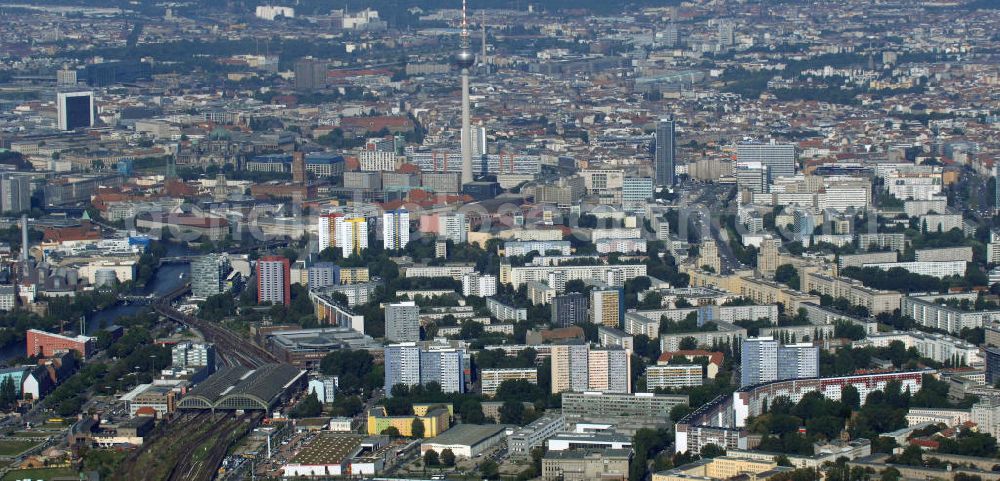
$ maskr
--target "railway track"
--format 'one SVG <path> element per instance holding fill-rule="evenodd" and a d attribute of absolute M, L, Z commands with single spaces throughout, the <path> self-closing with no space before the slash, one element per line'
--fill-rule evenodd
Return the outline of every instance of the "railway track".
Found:
<path fill-rule="evenodd" d="M 202 333 L 206 341 L 214 343 L 223 363 L 227 365 L 240 365 L 251 368 L 257 368 L 264 364 L 278 362 L 271 353 L 252 342 L 240 337 L 229 330 L 214 323 L 206 321 L 184 314 L 173 307 L 171 303 L 190 288 L 185 285 L 160 297 L 153 307 L 158 314 L 195 329 Z"/>
<path fill-rule="evenodd" d="M 195 452 L 181 458 L 170 471 L 165 479 L 169 481 L 210 481 L 215 475 L 230 446 L 260 421 L 262 414 L 258 413 L 247 413 L 235 418 L 228 418 L 217 424 L 212 428 L 197 435 L 195 439 L 188 441 L 187 445 Z M 204 453 L 199 453 L 199 449 L 204 449 Z M 211 443 L 207 448 L 205 443 Z"/>

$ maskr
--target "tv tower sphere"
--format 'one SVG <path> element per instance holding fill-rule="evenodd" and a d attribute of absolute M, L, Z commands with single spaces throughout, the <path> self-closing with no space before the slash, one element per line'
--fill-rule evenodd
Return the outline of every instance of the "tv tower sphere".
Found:
<path fill-rule="evenodd" d="M 454 63 L 461 69 L 467 69 L 472 67 L 475 63 L 475 55 L 466 47 L 462 47 L 454 56 Z"/>

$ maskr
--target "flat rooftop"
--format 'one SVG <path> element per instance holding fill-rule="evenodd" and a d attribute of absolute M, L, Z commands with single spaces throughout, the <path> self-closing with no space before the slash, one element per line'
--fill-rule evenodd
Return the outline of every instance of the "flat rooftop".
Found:
<path fill-rule="evenodd" d="M 340 464 L 360 451 L 363 437 L 359 435 L 349 434 L 324 434 L 317 437 L 292 458 L 291 464 L 310 465 L 325 465 Z"/>
<path fill-rule="evenodd" d="M 437 436 L 425 442 L 425 444 L 454 445 L 458 445 L 475 446 L 505 431 L 506 426 L 502 425 L 486 425 L 458 424 Z"/>

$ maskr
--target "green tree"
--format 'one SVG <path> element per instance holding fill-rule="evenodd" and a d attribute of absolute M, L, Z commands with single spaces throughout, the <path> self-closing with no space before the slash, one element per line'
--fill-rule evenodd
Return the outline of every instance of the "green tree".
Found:
<path fill-rule="evenodd" d="M 470 424 L 481 424 L 485 422 L 485 416 L 482 409 L 482 403 L 477 399 L 468 399 L 461 404 L 460 409 L 460 413 L 463 423 Z"/>
<path fill-rule="evenodd" d="M 841 394 L 841 402 L 850 409 L 855 410 L 860 408 L 860 395 L 857 389 L 851 385 L 847 385 L 843 387 Z"/>
<path fill-rule="evenodd" d="M 679 344 L 679 350 L 690 350 L 697 349 L 698 345 L 697 340 L 693 337 L 687 336 L 682 338 Z"/>
<path fill-rule="evenodd" d="M 519 425 L 523 424 L 525 406 L 520 401 L 505 401 L 499 410 L 501 418 L 500 421 L 503 424 L 514 424 Z"/>
<path fill-rule="evenodd" d="M 414 418 L 411 425 L 411 436 L 417 438 L 423 438 L 425 433 L 424 423 L 418 418 Z"/>
<path fill-rule="evenodd" d="M 17 390 L 12 378 L 8 376 L 0 383 L 0 408 L 7 410 L 15 406 L 17 399 Z"/>
<path fill-rule="evenodd" d="M 380 434 L 383 435 L 394 437 L 399 437 L 402 435 L 401 434 L 397 428 L 393 426 L 391 426 L 382 430 Z"/>
<path fill-rule="evenodd" d="M 444 449 L 440 455 L 440 461 L 446 466 L 451 467 L 455 466 L 456 462 L 456 457 L 451 449 Z"/>
<path fill-rule="evenodd" d="M 290 416 L 294 418 L 313 417 L 320 415 L 322 412 L 322 406 L 315 392 L 311 392 L 304 397 L 292 410 Z"/>
<path fill-rule="evenodd" d="M 490 479 L 490 480 L 499 478 L 499 468 L 496 462 L 490 459 L 488 459 L 479 465 L 479 472 L 481 476 L 485 479 Z"/>
<path fill-rule="evenodd" d="M 880 481 L 899 481 L 901 478 L 901 474 L 899 470 L 894 467 L 889 467 L 882 471 L 880 477 Z"/>
<path fill-rule="evenodd" d="M 435 450 L 431 449 L 424 453 L 423 459 L 425 466 L 439 466 L 440 462 L 438 453 Z"/>
<path fill-rule="evenodd" d="M 700 453 L 703 458 L 713 458 L 717 457 L 724 456 L 726 453 L 725 449 L 716 444 L 712 443 L 708 443 L 702 447 Z"/>

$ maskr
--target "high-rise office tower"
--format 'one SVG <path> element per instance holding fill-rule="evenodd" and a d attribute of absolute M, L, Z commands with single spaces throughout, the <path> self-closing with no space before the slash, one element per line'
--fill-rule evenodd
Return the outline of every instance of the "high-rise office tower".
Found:
<path fill-rule="evenodd" d="M 579 323 L 585 322 L 587 317 L 587 299 L 583 294 L 574 292 L 556 296 L 552 299 L 551 308 L 551 318 L 550 322 L 557 327 L 567 327 Z"/>
<path fill-rule="evenodd" d="M 566 391 L 583 392 L 589 389 L 588 375 L 589 367 L 588 363 L 589 353 L 589 345 L 581 342 L 576 343 L 554 344 L 551 348 L 551 393 L 555 394 Z"/>
<path fill-rule="evenodd" d="M 317 220 L 318 226 L 317 230 L 318 234 L 318 249 L 320 253 L 327 248 L 336 247 L 336 219 L 343 216 L 341 214 L 328 213 L 319 215 Z"/>
<path fill-rule="evenodd" d="M 1000 379 L 1000 348 L 994 347 L 987 347 L 984 349 L 985 367 L 985 380 L 987 386 L 995 386 Z"/>
<path fill-rule="evenodd" d="M 620 328 L 624 313 L 623 290 L 615 288 L 596 288 L 591 291 L 591 321 L 595 324 L 616 328 Z"/>
<path fill-rule="evenodd" d="M 191 284 L 192 296 L 198 298 L 205 298 L 225 292 L 225 286 L 226 278 L 230 270 L 230 264 L 228 256 L 213 253 L 196 258 L 191 264 Z"/>
<path fill-rule="evenodd" d="M 747 142 L 737 144 L 737 165 L 754 165 L 758 163 L 767 167 L 767 182 L 770 183 L 775 179 L 779 177 L 794 176 L 796 171 L 796 152 L 794 144 L 779 144 L 773 141 L 766 143 L 753 143 Z"/>
<path fill-rule="evenodd" d="M 462 99 L 461 114 L 462 129 L 461 136 L 462 171 L 461 182 L 463 186 L 473 181 L 472 166 L 472 139 L 469 88 L 469 75 L 471 67 L 475 64 L 475 56 L 469 48 L 469 36 L 466 12 L 466 2 L 463 0 L 460 40 L 460 50 L 455 54 L 454 61 L 461 72 Z"/>
<path fill-rule="evenodd" d="M 438 234 L 439 238 L 452 241 L 453 243 L 458 244 L 467 242 L 467 236 L 466 217 L 463 212 L 454 212 L 440 215 L 438 219 Z"/>
<path fill-rule="evenodd" d="M 776 340 L 770 337 L 744 339 L 741 348 L 741 386 L 745 386 L 779 380 L 817 377 L 819 373 L 819 348 L 809 343 L 782 345 Z"/>
<path fill-rule="evenodd" d="M 405 248 L 409 242 L 409 214 L 407 210 L 399 209 L 401 210 L 387 211 L 383 213 L 383 245 L 386 250 L 395 250 Z"/>
<path fill-rule="evenodd" d="M 360 254 L 360 252 L 368 247 L 368 227 L 366 219 L 362 217 L 347 218 L 345 217 L 337 217 L 335 221 L 336 243 L 344 257 L 348 257 L 353 254 Z"/>
<path fill-rule="evenodd" d="M 656 128 L 655 163 L 654 161 L 655 179 L 656 185 L 672 187 L 675 183 L 676 158 L 675 133 L 675 120 L 672 114 L 659 121 Z"/>
<path fill-rule="evenodd" d="M 387 341 L 394 342 L 414 342 L 420 340 L 420 332 L 419 307 L 412 301 L 405 301 L 386 305 L 385 310 L 385 337 Z"/>
<path fill-rule="evenodd" d="M 31 209 L 31 195 L 33 190 L 30 176 L 19 173 L 5 173 L 0 176 L 0 210 L 5 213 L 17 213 L 29 210 Z"/>
<path fill-rule="evenodd" d="M 91 127 L 95 124 L 93 92 L 62 92 L 57 94 L 58 128 L 65 131 L 72 130 L 79 128 Z"/>
<path fill-rule="evenodd" d="M 590 349 L 588 356 L 588 390 L 613 393 L 631 393 L 631 367 L 629 351 L 618 347 L 607 347 L 609 348 Z"/>
<path fill-rule="evenodd" d="M 270 302 L 274 304 L 290 305 L 290 264 L 287 258 L 279 256 L 265 256 L 258 259 L 256 272 L 258 280 L 258 303 Z"/>

